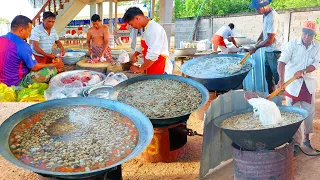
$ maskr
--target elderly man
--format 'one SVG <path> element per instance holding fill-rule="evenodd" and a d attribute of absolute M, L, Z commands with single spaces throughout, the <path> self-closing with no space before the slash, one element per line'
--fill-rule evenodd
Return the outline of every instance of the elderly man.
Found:
<path fill-rule="evenodd" d="M 293 106 L 297 107 L 302 108 L 308 111 L 309 115 L 304 121 L 304 145 L 308 146 L 309 148 L 313 149 L 310 143 L 309 134 L 313 132 L 313 122 L 315 110 L 315 94 L 317 86 L 317 77 L 315 71 L 318 67 L 320 59 L 320 47 L 318 43 L 314 41 L 316 33 L 316 24 L 311 21 L 306 21 L 303 27 L 302 34 L 301 38 L 296 39 L 289 42 L 285 48 L 279 60 L 278 69 L 280 77 L 278 86 L 282 88 L 283 83 L 288 80 L 294 76 L 298 79 L 293 82 L 285 88 L 286 102 L 287 106 Z M 296 144 L 294 149 L 297 153 L 297 145 L 301 145 L 302 135 L 301 126 L 295 135 L 294 138 Z"/>
<path fill-rule="evenodd" d="M 135 7 L 130 7 L 125 13 L 123 17 L 124 22 L 126 22 L 133 28 L 137 29 L 146 28 L 141 39 L 141 47 L 134 53 L 130 59 L 133 63 L 137 62 L 137 56 L 142 53 L 144 58 L 144 62 L 141 67 L 135 66 L 131 66 L 130 70 L 137 73 L 143 73 L 145 70 L 147 75 L 152 74 L 172 74 L 173 69 L 173 65 L 169 58 L 168 42 L 166 33 L 164 29 L 161 25 L 157 23 L 153 20 L 148 19 L 139 8 Z"/>
<path fill-rule="evenodd" d="M 265 72 L 266 80 L 268 84 L 268 90 L 271 94 L 275 89 L 275 85 L 278 84 L 279 76 L 277 70 L 277 61 L 280 56 L 281 43 L 280 43 L 283 39 L 281 34 L 279 30 L 279 16 L 277 12 L 269 6 L 272 0 L 252 0 L 250 7 L 256 9 L 257 13 L 263 15 L 263 30 L 258 39 L 259 40 L 263 41 L 254 48 L 250 49 L 250 53 L 253 54 L 257 49 L 265 47 Z"/>
<path fill-rule="evenodd" d="M 30 40 L 32 44 L 32 47 L 33 53 L 38 63 L 52 63 L 52 60 L 55 59 L 56 55 L 52 53 L 52 49 L 54 44 L 56 43 L 59 48 L 60 48 L 62 56 L 66 53 L 63 46 L 59 39 L 58 35 L 55 29 L 53 28 L 55 20 L 56 17 L 54 13 L 50 12 L 44 12 L 43 15 L 43 23 L 39 25 L 32 29 L 31 34 Z"/>
<path fill-rule="evenodd" d="M 12 21 L 11 26 L 11 32 L 10 32 L 4 36 L 0 37 L 0 82 L 1 82 L 9 86 L 13 85 L 18 86 L 16 85 L 26 86 L 33 83 L 38 82 L 48 82 L 50 78 L 56 75 L 57 71 L 55 67 L 60 68 L 61 64 L 60 63 L 50 64 L 42 64 L 37 62 L 32 54 L 32 51 L 29 44 L 24 41 L 29 37 L 32 27 L 32 21 L 27 17 L 21 15 L 17 15 Z"/>
<path fill-rule="evenodd" d="M 112 62 L 114 61 L 111 55 L 111 49 L 108 44 L 109 40 L 109 32 L 108 27 L 101 24 L 101 20 L 99 15 L 95 14 L 91 17 L 92 25 L 94 26 L 92 27 L 88 30 L 87 37 L 87 42 L 88 50 L 89 54 L 92 54 L 92 57 L 101 61 L 105 61 Z M 92 45 L 91 43 L 92 40 Z"/>
<path fill-rule="evenodd" d="M 222 26 L 213 36 L 211 40 L 212 42 L 213 48 L 213 52 L 217 52 L 218 47 L 220 48 L 223 53 L 236 52 L 241 49 L 233 49 L 227 48 L 226 43 L 225 45 L 224 39 L 227 39 L 233 43 L 236 48 L 238 48 L 238 47 L 235 40 L 233 36 L 233 32 L 232 31 L 234 28 L 235 27 L 233 23 L 231 23 L 228 25 Z"/>

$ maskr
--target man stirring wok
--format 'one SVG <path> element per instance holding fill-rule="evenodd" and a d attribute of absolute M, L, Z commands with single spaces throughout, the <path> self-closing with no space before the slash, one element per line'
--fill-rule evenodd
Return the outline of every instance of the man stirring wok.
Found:
<path fill-rule="evenodd" d="M 257 41 L 261 40 L 262 42 L 255 47 L 250 49 L 251 54 L 255 53 L 257 49 L 265 48 L 265 75 L 268 86 L 269 93 L 272 93 L 275 89 L 275 85 L 278 84 L 279 76 L 277 70 L 277 61 L 280 56 L 281 51 L 280 50 L 282 45 L 283 37 L 279 27 L 280 23 L 279 18 L 279 14 L 269 5 L 273 0 L 252 0 L 250 8 L 256 9 L 257 13 L 263 15 L 263 30 L 259 37 Z"/>
<path fill-rule="evenodd" d="M 137 73 L 142 73 L 145 71 L 147 75 L 154 74 L 172 74 L 173 65 L 169 59 L 168 42 L 166 33 L 162 26 L 154 21 L 147 18 L 139 8 L 135 7 L 130 7 L 126 12 L 123 17 L 124 22 L 126 22 L 134 28 L 137 29 L 146 28 L 142 36 L 141 43 L 141 47 L 134 53 L 130 59 L 130 61 L 134 63 L 137 62 L 137 56 L 142 53 L 144 58 L 144 62 L 141 67 L 135 66 L 131 66 L 130 70 Z"/>
<path fill-rule="evenodd" d="M 309 134 L 313 132 L 313 122 L 315 110 L 315 94 L 317 86 L 317 77 L 315 71 L 319 65 L 320 57 L 320 47 L 318 43 L 314 41 L 316 33 L 316 23 L 311 21 L 307 21 L 304 25 L 302 30 L 302 34 L 301 38 L 289 41 L 282 54 L 279 60 L 278 66 L 279 78 L 279 82 L 278 86 L 282 88 L 284 81 L 287 81 L 294 76 L 298 79 L 290 84 L 285 88 L 286 104 L 288 106 L 293 106 L 305 109 L 309 113 L 308 117 L 304 121 L 304 145 L 312 149 L 313 149 L 310 143 Z M 294 137 L 295 144 L 294 149 L 295 155 L 299 147 L 297 145 L 301 146 L 302 134 L 301 126 Z"/>

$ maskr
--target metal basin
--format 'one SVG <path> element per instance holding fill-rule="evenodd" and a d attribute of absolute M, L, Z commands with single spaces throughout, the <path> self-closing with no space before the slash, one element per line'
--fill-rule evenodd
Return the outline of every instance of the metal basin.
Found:
<path fill-rule="evenodd" d="M 197 52 L 197 48 L 183 48 L 181 49 L 175 49 L 174 51 L 174 55 L 177 56 L 184 56 L 193 55 Z"/>
<path fill-rule="evenodd" d="M 203 56 L 196 58 L 195 58 L 184 63 L 181 67 L 181 71 L 189 77 L 189 78 L 197 81 L 204 85 L 210 92 L 215 91 L 226 91 L 233 90 L 240 86 L 247 75 L 254 66 L 254 61 L 253 59 L 249 57 L 245 63 L 250 63 L 250 66 L 247 66 L 245 70 L 243 66 L 244 70 L 234 74 L 228 76 L 215 78 L 205 77 L 201 78 L 195 77 L 190 76 L 187 72 L 188 68 L 195 63 L 200 60 L 204 58 L 225 57 L 238 57 L 242 59 L 244 57 L 243 55 L 231 54 L 219 54 L 217 55 L 213 55 Z M 211 73 L 214 74 L 214 72 Z"/>
<path fill-rule="evenodd" d="M 71 65 L 75 64 L 83 58 L 86 54 L 85 52 L 68 52 L 63 56 L 62 57 L 62 61 L 66 64 Z"/>
<path fill-rule="evenodd" d="M 295 133 L 296 133 L 302 122 L 308 115 L 308 112 L 305 110 L 300 108 L 285 106 L 279 106 L 280 112 L 294 112 L 301 115 L 304 118 L 300 121 L 295 123 L 280 127 L 272 128 L 257 130 L 234 130 L 222 128 L 221 124 L 224 120 L 236 115 L 243 114 L 248 112 L 252 112 L 252 108 L 245 109 L 226 114 L 218 117 L 214 119 L 214 123 L 217 127 L 221 128 L 232 141 L 240 147 L 245 149 L 254 151 L 259 150 L 271 150 L 277 147 L 282 145 L 287 142 L 290 142 Z"/>
<path fill-rule="evenodd" d="M 114 87 L 112 92 L 110 94 L 110 98 L 116 100 L 118 99 L 118 95 L 120 91 L 129 85 L 137 82 L 146 80 L 155 79 L 167 79 L 174 80 L 186 83 L 194 87 L 201 93 L 202 97 L 202 101 L 197 110 L 193 110 L 196 111 L 205 105 L 207 102 L 209 98 L 209 93 L 207 89 L 201 84 L 191 79 L 186 78 L 181 76 L 171 75 L 147 75 L 145 76 L 140 76 L 129 79 L 118 84 L 118 85 Z M 187 114 L 174 117 L 166 118 L 149 118 L 152 123 L 154 127 L 165 127 L 169 125 L 176 124 L 182 122 L 184 122 L 188 120 L 190 115 L 193 112 L 191 112 Z M 180 90 L 183 91 L 183 89 Z"/>
<path fill-rule="evenodd" d="M 68 179 L 78 179 L 87 177 L 91 177 L 99 174 L 119 165 L 137 156 L 148 146 L 152 139 L 153 135 L 153 129 L 152 125 L 147 117 L 142 113 L 136 109 L 123 103 L 116 101 L 93 98 L 76 98 L 72 98 L 60 99 L 48 101 L 30 106 L 24 109 L 19 111 L 10 117 L 0 125 L 0 151 L 1 155 L 5 158 L 10 162 L 18 166 L 27 170 L 32 171 L 36 173 L 46 175 L 52 177 Z M 133 151 L 128 156 L 113 164 L 109 166 L 87 172 L 54 172 L 47 170 L 43 170 L 32 167 L 25 164 L 16 158 L 12 153 L 9 148 L 9 136 L 12 131 L 17 124 L 23 120 L 39 112 L 50 109 L 60 107 L 64 107 L 73 106 L 78 105 L 93 106 L 102 107 L 110 110 L 115 111 L 125 116 L 134 123 L 138 131 L 139 135 L 139 139 L 137 144 Z"/>
<path fill-rule="evenodd" d="M 237 45 L 249 44 L 253 44 L 256 43 L 252 40 L 246 37 L 234 37 L 235 41 L 236 41 Z"/>
<path fill-rule="evenodd" d="M 69 77 L 78 73 L 85 72 L 91 72 L 94 76 L 94 74 L 98 74 L 102 77 L 102 81 L 96 84 L 88 86 L 83 87 L 79 88 L 81 89 L 81 92 L 87 89 L 91 89 L 90 88 L 103 85 L 104 82 L 106 78 L 106 75 L 102 73 L 94 71 L 84 70 L 72 70 L 74 71 L 69 71 L 57 74 L 57 75 L 52 78 L 51 78 L 50 82 L 50 86 L 61 87 L 66 86 L 60 81 L 64 78 Z M 70 87 L 69 87 L 71 91 L 74 88 Z M 67 87 L 66 87 L 64 88 L 69 88 Z"/>
<path fill-rule="evenodd" d="M 113 88 L 113 86 L 105 85 L 103 86 L 93 87 L 89 89 L 84 90 L 82 95 L 85 97 L 89 97 L 104 98 L 104 97 L 100 96 L 106 93 L 108 94 L 107 96 L 109 96 L 110 91 L 111 92 Z M 104 99 L 108 99 L 110 98 L 106 98 Z"/>
<path fill-rule="evenodd" d="M 256 45 L 254 44 L 244 44 L 240 46 L 247 52 L 249 51 L 249 49 L 254 47 Z"/>

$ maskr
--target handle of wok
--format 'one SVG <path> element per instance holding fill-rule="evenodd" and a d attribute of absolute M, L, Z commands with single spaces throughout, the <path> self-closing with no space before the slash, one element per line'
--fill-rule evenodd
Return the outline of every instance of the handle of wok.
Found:
<path fill-rule="evenodd" d="M 248 52 L 240 62 L 239 64 L 242 65 L 247 59 L 250 55 L 250 52 Z M 262 41 L 260 40 L 256 42 L 258 43 L 255 44 L 255 47 Z"/>
<path fill-rule="evenodd" d="M 266 97 L 266 99 L 271 99 L 277 95 L 283 90 L 279 88 L 277 88 L 277 89 Z M 293 77 L 283 84 L 283 88 L 285 88 L 286 87 L 294 81 L 296 80 L 296 78 L 294 75 Z"/>

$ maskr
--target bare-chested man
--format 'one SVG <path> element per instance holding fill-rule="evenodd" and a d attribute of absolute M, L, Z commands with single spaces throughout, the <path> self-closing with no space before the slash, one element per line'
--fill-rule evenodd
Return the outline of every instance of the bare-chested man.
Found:
<path fill-rule="evenodd" d="M 104 59 L 109 62 L 113 62 L 113 59 L 111 55 L 111 50 L 109 46 L 108 47 L 109 33 L 108 27 L 101 24 L 101 20 L 99 15 L 95 14 L 91 17 L 91 19 L 93 26 L 88 30 L 87 39 L 88 50 L 89 54 L 92 54 L 92 58 L 95 59 L 99 59 L 100 61 L 104 61 Z M 92 39 L 92 43 L 91 45 L 91 41 Z"/>

